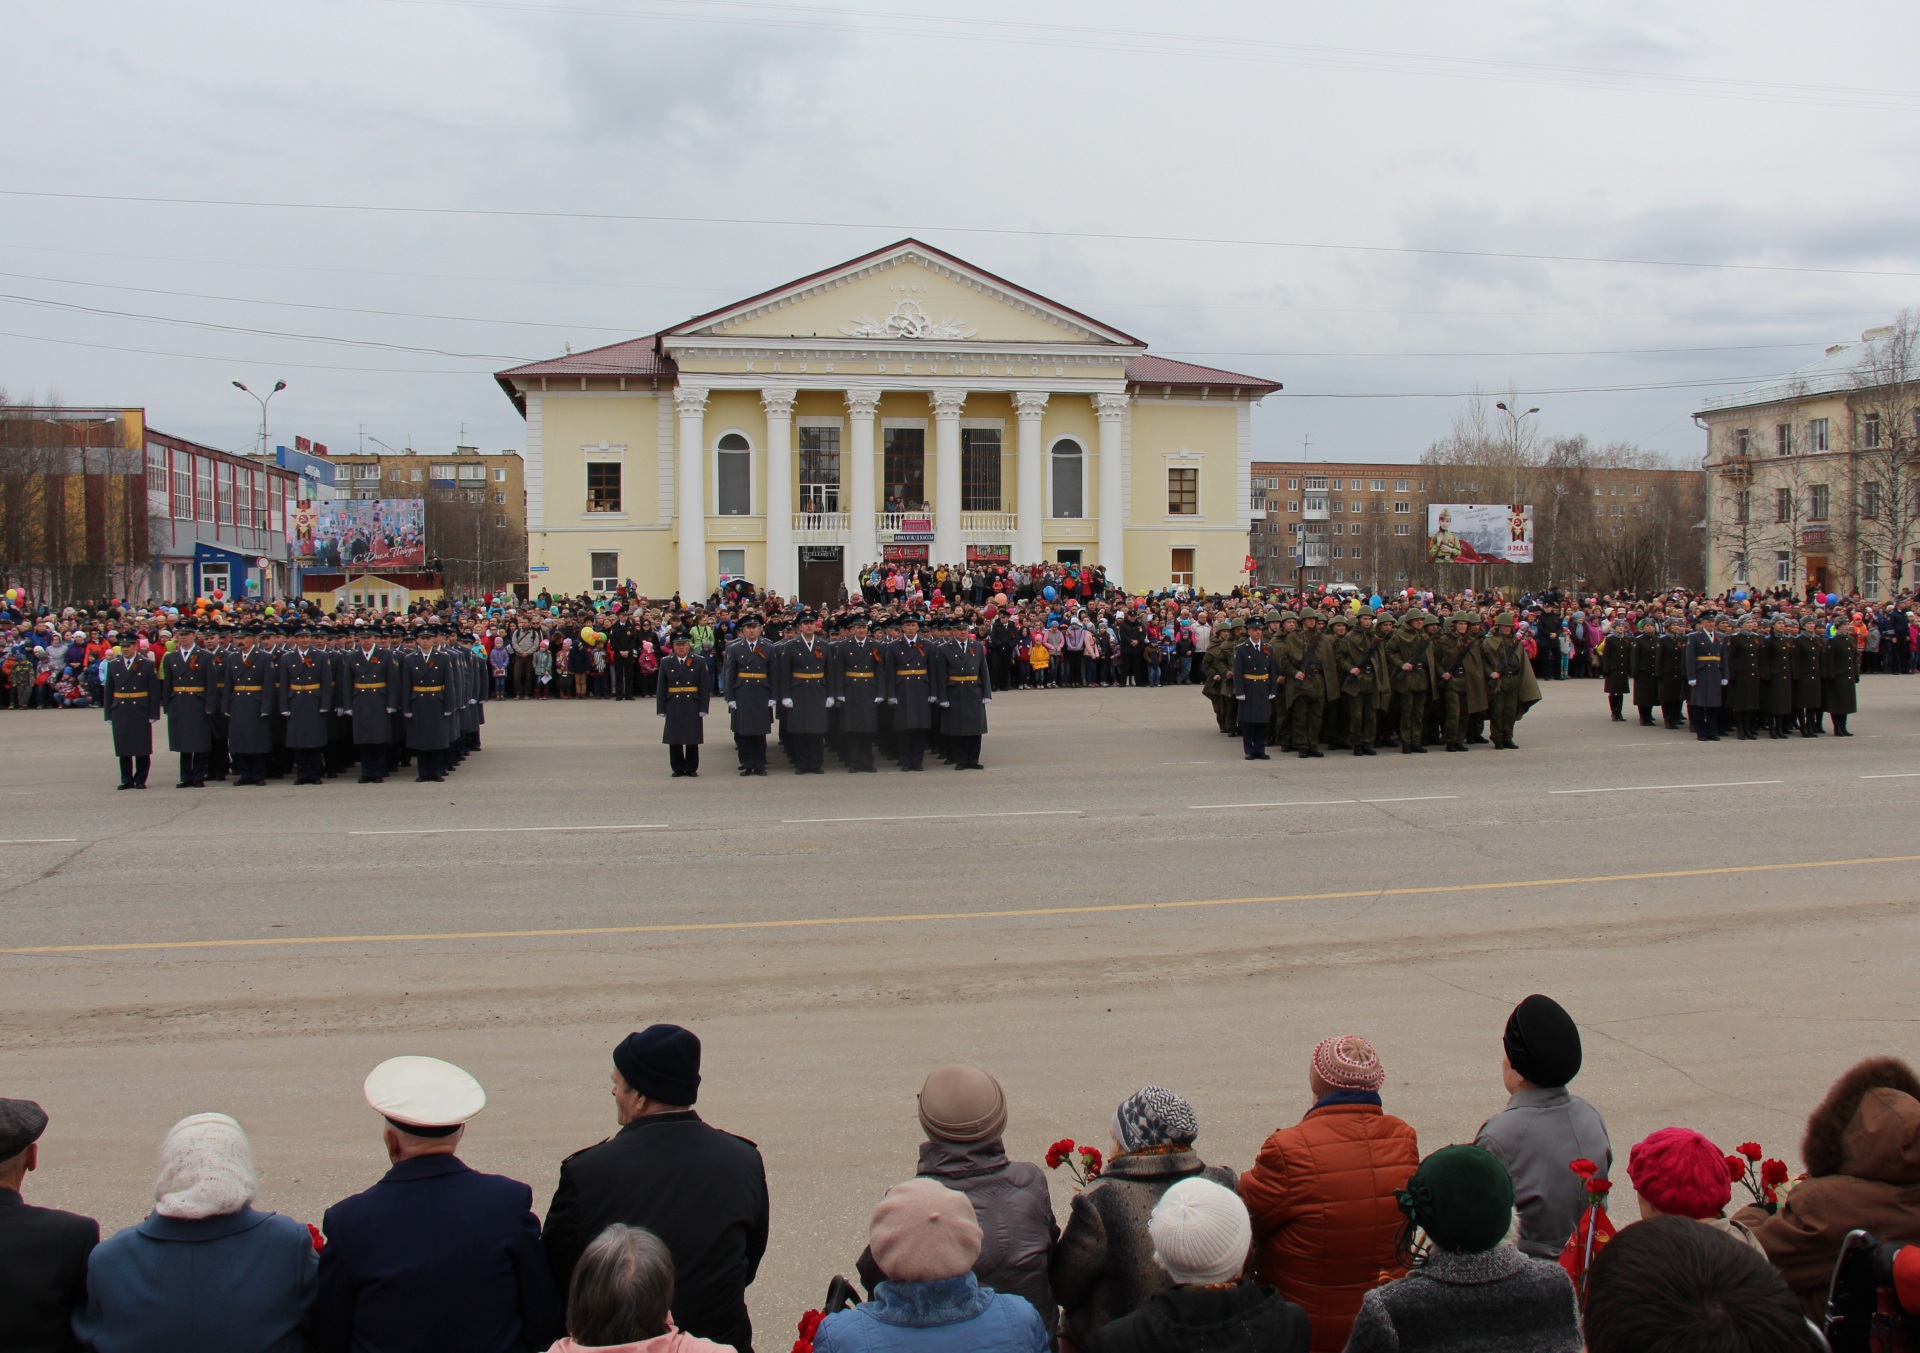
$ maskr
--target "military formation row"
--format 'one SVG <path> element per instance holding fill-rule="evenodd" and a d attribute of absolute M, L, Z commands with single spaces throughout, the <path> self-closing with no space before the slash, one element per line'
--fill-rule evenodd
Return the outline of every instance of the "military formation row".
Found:
<path fill-rule="evenodd" d="M 1226 622 L 1241 642 L 1217 635 L 1204 660 L 1202 690 L 1213 703 L 1221 732 L 1241 736 L 1246 760 L 1266 760 L 1269 746 L 1291 747 L 1301 758 L 1322 758 L 1324 745 L 1365 757 L 1396 740 L 1403 754 L 1424 753 L 1429 742 L 1442 741 L 1448 751 L 1467 751 L 1470 744 L 1490 741 L 1482 730 L 1490 723 L 1494 748 L 1515 749 L 1514 725 L 1541 696 L 1511 613 L 1502 613 L 1487 621 L 1474 611 L 1455 612 L 1444 625 L 1422 609 L 1401 615 L 1363 610 L 1356 613 L 1337 611 L 1324 620 L 1315 610 Z"/>
<path fill-rule="evenodd" d="M 873 638 L 863 614 L 842 619 L 840 638 L 823 639 L 810 619 L 798 621 L 790 638 L 766 639 L 757 616 L 744 618 L 717 674 L 707 657 L 693 652 L 687 633 L 674 634 L 670 654 L 661 660 L 655 698 L 675 778 L 697 776 L 706 715 L 716 692 L 725 700 L 741 776 L 765 776 L 768 738 L 776 736 L 797 774 L 822 774 L 829 746 L 852 773 L 874 771 L 876 746 L 903 771 L 921 771 L 928 746 L 956 769 L 981 769 L 980 751 L 993 689 L 985 646 L 965 627 L 936 621 L 924 635 L 914 618 L 904 619 L 898 640 Z"/>
<path fill-rule="evenodd" d="M 235 772 L 235 785 L 262 785 L 293 770 L 296 785 L 318 784 L 357 760 L 362 784 L 383 782 L 389 767 L 418 761 L 418 781 L 439 781 L 471 751 L 477 750 L 489 684 L 484 661 L 444 630 L 360 632 L 352 638 L 306 630 L 288 636 L 277 631 L 199 632 L 189 627 L 159 662 L 129 646 L 106 663 L 104 711 L 120 763 L 122 789 L 146 787 L 153 746 L 153 724 L 166 717 L 169 749 L 180 757 L 179 788 L 197 788 Z"/>

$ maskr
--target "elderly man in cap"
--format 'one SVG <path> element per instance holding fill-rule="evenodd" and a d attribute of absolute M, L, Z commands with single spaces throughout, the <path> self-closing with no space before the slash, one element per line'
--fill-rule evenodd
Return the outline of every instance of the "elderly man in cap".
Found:
<path fill-rule="evenodd" d="M 85 1306 L 88 1258 L 99 1240 L 99 1226 L 93 1219 L 60 1210 L 28 1205 L 21 1196 L 26 1175 L 38 1167 L 38 1141 L 49 1119 L 34 1101 L 0 1099 L 0 1347 L 15 1353 L 62 1353 L 84 1347 L 72 1333 L 72 1317 Z"/>
<path fill-rule="evenodd" d="M 1507 1107 L 1483 1124 L 1474 1142 L 1500 1159 L 1512 1177 L 1515 1205 L 1520 1218 L 1519 1249 L 1534 1258 L 1557 1259 L 1586 1205 L 1586 1183 L 1568 1168 L 1571 1161 L 1588 1158 L 1599 1166 L 1598 1177 L 1607 1177 L 1612 1152 L 1604 1121 L 1594 1106 L 1566 1089 L 1582 1066 L 1582 1046 L 1577 1026 L 1568 1012 L 1550 997 L 1534 993 L 1514 1008 L 1503 1034 L 1502 1078 L 1510 1097 Z"/>
<path fill-rule="evenodd" d="M 613 1053 L 612 1091 L 620 1132 L 564 1160 L 546 1220 L 544 1243 L 556 1287 L 565 1292 L 582 1250 L 610 1223 L 618 1222 L 650 1230 L 668 1245 L 675 1262 L 674 1324 L 686 1333 L 752 1353 L 752 1329 L 744 1297 L 769 1242 L 769 1205 L 764 1166 L 755 1143 L 708 1126 L 693 1109 L 700 1085 L 700 1042 L 693 1033 L 675 1025 L 657 1024 L 625 1038 Z"/>
<path fill-rule="evenodd" d="M 561 1332 L 562 1308 L 546 1264 L 527 1184 L 473 1170 L 456 1157 L 466 1124 L 485 1107 L 486 1095 L 474 1077 L 455 1065 L 427 1056 L 401 1056 L 382 1062 L 363 1084 L 367 1101 L 384 1119 L 383 1144 L 392 1167 L 379 1182 L 327 1209 L 312 1330 L 319 1353 L 435 1353 L 439 1350 L 505 1353 L 544 1347 Z"/>

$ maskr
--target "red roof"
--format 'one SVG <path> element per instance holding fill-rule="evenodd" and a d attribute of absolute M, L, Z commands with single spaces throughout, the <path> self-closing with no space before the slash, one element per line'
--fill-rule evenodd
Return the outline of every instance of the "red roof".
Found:
<path fill-rule="evenodd" d="M 1127 379 L 1131 385 L 1165 385 L 1189 387 L 1197 386 L 1256 390 L 1264 394 L 1282 390 L 1282 383 L 1256 377 L 1150 355 L 1144 355 L 1128 362 Z"/>
<path fill-rule="evenodd" d="M 641 337 L 496 372 L 496 380 L 524 415 L 524 403 L 512 383 L 514 379 L 534 379 L 546 377 L 633 377 L 674 379 L 677 375 L 676 365 L 658 349 L 657 334 Z"/>

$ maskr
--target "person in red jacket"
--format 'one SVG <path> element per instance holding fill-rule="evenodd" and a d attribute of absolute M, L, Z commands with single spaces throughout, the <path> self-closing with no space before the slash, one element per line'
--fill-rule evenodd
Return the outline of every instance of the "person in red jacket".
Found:
<path fill-rule="evenodd" d="M 1308 1077 L 1314 1103 L 1299 1124 L 1276 1130 L 1264 1144 L 1253 1167 L 1240 1178 L 1239 1192 L 1251 1215 L 1259 1279 L 1309 1312 L 1313 1353 L 1336 1353 L 1344 1347 L 1366 1291 L 1403 1273 L 1396 1246 L 1403 1219 L 1395 1196 L 1420 1164 L 1414 1127 L 1383 1112 L 1380 1091 L 1386 1074 L 1374 1049 L 1364 1038 L 1350 1035 L 1322 1040 L 1313 1053 Z"/>

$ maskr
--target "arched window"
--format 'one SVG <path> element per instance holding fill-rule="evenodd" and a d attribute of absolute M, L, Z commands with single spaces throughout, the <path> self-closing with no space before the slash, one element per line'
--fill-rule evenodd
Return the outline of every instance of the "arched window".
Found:
<path fill-rule="evenodd" d="M 1083 518 L 1084 454 L 1081 444 L 1070 438 L 1063 438 L 1054 444 L 1051 451 L 1052 515 L 1055 519 Z"/>
<path fill-rule="evenodd" d="M 737 433 L 727 433 L 718 440 L 716 455 L 716 515 L 750 515 L 752 506 L 752 460 L 750 446 L 745 437 Z"/>

